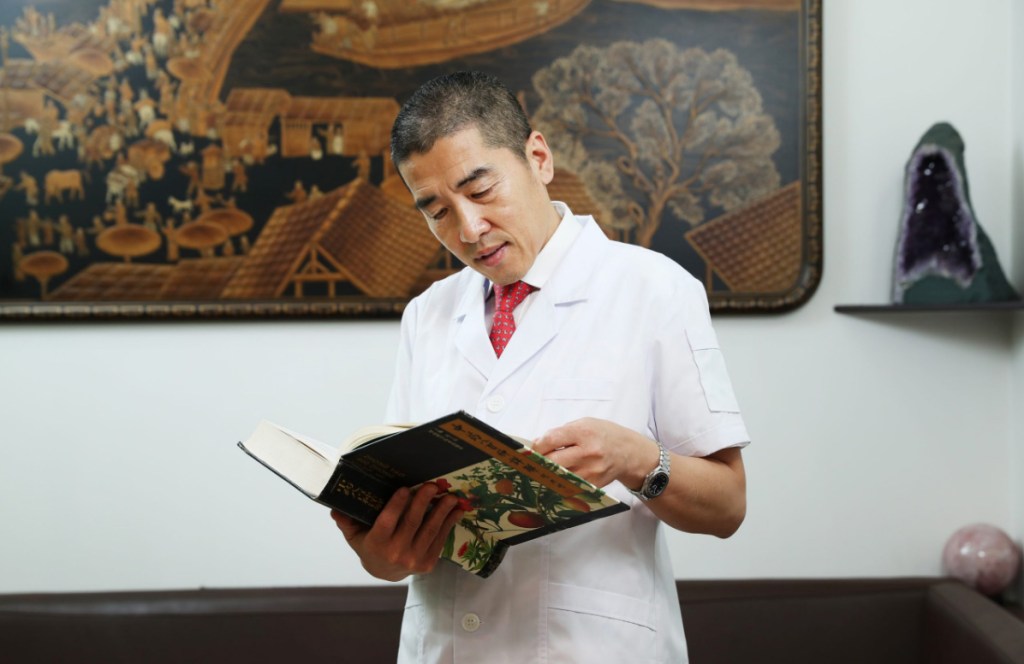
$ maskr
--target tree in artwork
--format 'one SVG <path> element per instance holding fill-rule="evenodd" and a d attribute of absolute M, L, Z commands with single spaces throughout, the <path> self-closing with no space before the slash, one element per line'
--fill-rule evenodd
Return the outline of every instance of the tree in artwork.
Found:
<path fill-rule="evenodd" d="M 534 74 L 533 83 L 542 101 L 532 121 L 548 139 L 559 160 L 583 179 L 593 196 L 612 213 L 613 219 L 602 221 L 625 238 L 647 247 L 665 218 L 685 222 L 684 231 L 707 220 L 709 209 L 734 210 L 779 188 L 781 179 L 772 158 L 782 139 L 773 119 L 763 111 L 762 99 L 748 70 L 740 65 L 734 53 L 720 48 L 709 53 L 699 48 L 681 49 L 663 38 L 640 42 L 622 41 L 605 48 L 583 45 Z"/>

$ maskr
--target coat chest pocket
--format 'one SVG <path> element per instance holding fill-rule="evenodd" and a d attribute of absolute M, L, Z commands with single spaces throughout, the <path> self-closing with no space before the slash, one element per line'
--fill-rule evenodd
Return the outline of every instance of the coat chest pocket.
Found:
<path fill-rule="evenodd" d="M 609 401 L 614 398 L 615 388 L 614 382 L 609 380 L 567 379 L 556 379 L 548 382 L 543 389 L 543 398 L 547 400 L 570 401 Z"/>
<path fill-rule="evenodd" d="M 541 416 L 544 430 L 586 417 L 608 418 L 612 415 L 615 396 L 615 382 L 607 380 L 569 379 L 553 379 L 544 385 L 542 393 Z"/>

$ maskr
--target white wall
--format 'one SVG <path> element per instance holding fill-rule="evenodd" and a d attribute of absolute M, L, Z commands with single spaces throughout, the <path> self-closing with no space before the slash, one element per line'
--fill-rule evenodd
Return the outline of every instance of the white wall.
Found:
<path fill-rule="evenodd" d="M 1022 534 L 1021 518 L 1014 511 L 1022 474 L 1010 466 L 1012 375 L 1021 376 L 1020 343 L 1014 352 L 1006 318 L 980 316 L 852 317 L 833 313 L 833 304 L 886 301 L 905 161 L 921 134 L 936 120 L 951 120 L 964 135 L 975 210 L 1005 261 L 1010 241 L 1011 157 L 1005 144 L 1010 127 L 1010 0 L 990 0 L 983 6 L 962 0 L 828 2 L 825 8 L 825 277 L 812 301 L 789 315 L 718 318 L 717 325 L 754 443 L 747 451 L 750 514 L 739 534 L 727 541 L 677 534 L 672 539 L 679 577 L 847 576 L 936 574 L 943 542 L 958 526 L 981 519 Z M 363 322 L 7 325 L 0 328 L 0 401 L 4 456 L 0 469 L 0 592 L 214 586 L 368 583 L 324 511 L 306 501 L 233 448 L 263 416 L 329 440 L 380 417 L 397 340 L 397 322 Z"/>
<path fill-rule="evenodd" d="M 1012 216 L 1013 268 L 1014 282 L 1020 292 L 1024 294 L 1024 120 L 1024 25 L 1024 2 L 1012 2 L 1011 40 L 1012 46 L 1011 62 L 1015 63 L 1011 73 L 1011 89 L 1012 93 L 1011 110 L 1012 125 L 1011 134 L 1011 204 Z M 1019 312 L 1015 319 L 1015 332 L 1012 404 L 1013 430 L 1012 459 L 1015 468 L 1013 502 L 1015 509 L 1014 521 L 1018 543 L 1024 535 L 1024 312 Z M 1021 578 L 1020 594 L 1024 598 L 1024 577 Z"/>

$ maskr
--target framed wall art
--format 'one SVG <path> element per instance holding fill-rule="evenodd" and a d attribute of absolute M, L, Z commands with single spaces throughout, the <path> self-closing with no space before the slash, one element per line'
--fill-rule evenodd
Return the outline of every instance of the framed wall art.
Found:
<path fill-rule="evenodd" d="M 389 131 L 400 105 L 421 82 L 446 71 L 480 68 L 507 82 L 554 150 L 556 170 L 550 196 L 595 217 L 610 238 L 658 249 L 705 283 L 714 312 L 778 312 L 799 306 L 813 294 L 821 274 L 821 0 L 418 0 L 13 0 L 0 4 L 0 320 L 397 316 L 411 297 L 461 267 L 430 234 L 388 158 Z"/>

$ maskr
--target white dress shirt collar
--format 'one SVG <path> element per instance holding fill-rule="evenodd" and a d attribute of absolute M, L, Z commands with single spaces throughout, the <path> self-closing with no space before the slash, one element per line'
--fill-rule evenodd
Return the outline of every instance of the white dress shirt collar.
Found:
<path fill-rule="evenodd" d="M 552 205 L 560 215 L 561 219 L 555 231 L 538 254 L 534 262 L 522 280 L 538 289 L 542 289 L 551 277 L 571 247 L 582 231 L 583 223 L 576 217 L 565 203 L 558 201 L 552 201 Z M 486 291 L 485 295 L 488 299 L 493 290 L 491 282 L 486 280 L 485 285 Z"/>

